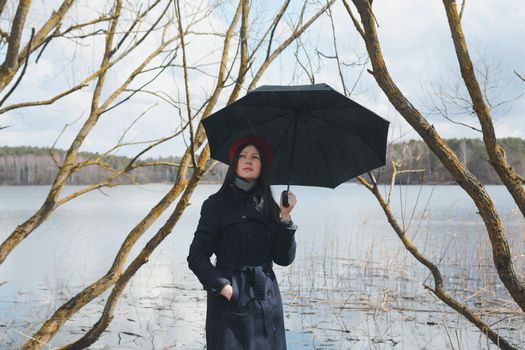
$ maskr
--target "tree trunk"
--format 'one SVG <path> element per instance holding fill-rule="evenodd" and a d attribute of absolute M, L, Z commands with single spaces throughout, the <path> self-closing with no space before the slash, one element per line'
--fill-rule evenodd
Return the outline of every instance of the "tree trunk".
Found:
<path fill-rule="evenodd" d="M 393 81 L 387 69 L 383 59 L 380 46 L 375 28 L 375 23 L 370 1 L 364 0 L 353 0 L 356 7 L 361 17 L 361 22 L 363 26 L 365 43 L 373 68 L 372 75 L 389 100 L 396 109 L 415 130 L 447 169 L 454 179 L 473 200 L 486 227 L 492 247 L 494 263 L 499 276 L 512 297 L 521 309 L 525 311 L 525 285 L 521 277 L 516 274 L 504 228 L 493 201 L 479 180 L 470 173 L 460 161 L 456 155 L 441 138 L 434 128 L 409 101 L 402 93 Z"/>

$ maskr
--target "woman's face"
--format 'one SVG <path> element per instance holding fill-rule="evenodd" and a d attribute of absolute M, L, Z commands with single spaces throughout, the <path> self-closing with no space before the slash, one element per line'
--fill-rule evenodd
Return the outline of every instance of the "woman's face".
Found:
<path fill-rule="evenodd" d="M 246 180 L 251 181 L 256 180 L 260 176 L 261 168 L 261 158 L 259 153 L 256 147 L 252 145 L 247 145 L 240 153 L 238 163 L 237 162 L 236 174 L 240 177 Z"/>

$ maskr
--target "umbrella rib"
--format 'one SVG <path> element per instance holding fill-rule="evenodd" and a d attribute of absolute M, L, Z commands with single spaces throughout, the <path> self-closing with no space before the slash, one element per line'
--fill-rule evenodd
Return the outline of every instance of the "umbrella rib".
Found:
<path fill-rule="evenodd" d="M 286 113 L 280 114 L 276 116 L 262 122 L 255 124 L 251 124 L 250 127 L 256 127 L 261 126 L 265 124 L 273 121 L 287 115 L 287 114 L 291 114 L 293 112 L 287 111 Z M 293 118 L 289 119 L 292 121 L 293 121 Z"/>
<path fill-rule="evenodd" d="M 321 119 L 317 116 L 313 115 L 309 113 L 305 113 L 303 114 L 308 115 L 312 117 L 312 118 L 330 125 L 331 126 L 337 129 L 342 129 L 352 134 L 353 135 L 358 135 L 355 131 L 347 129 L 346 127 L 332 123 L 332 122 Z"/>
<path fill-rule="evenodd" d="M 336 125 L 328 121 L 326 121 L 322 119 L 317 118 L 316 116 L 311 116 L 315 119 L 323 122 L 337 129 L 338 130 L 343 130 L 352 133 L 352 135 L 359 138 L 363 144 L 363 145 L 368 147 L 372 152 L 374 154 L 377 156 L 372 148 L 371 149 L 368 145 L 360 135 L 356 133 L 354 133 L 347 129 Z M 354 157 L 352 158 L 356 159 L 362 169 L 366 169 L 366 167 L 363 163 L 361 157 Z M 345 159 L 347 155 L 343 153 L 342 154 L 338 148 L 338 154 L 342 157 L 340 158 Z M 329 159 L 328 158 L 324 152 L 324 149 L 320 146 L 319 146 L 323 151 L 325 155 L 325 159 Z M 328 167 L 328 164 L 327 167 L 330 173 L 332 173 Z M 307 130 L 311 130 L 309 129 L 307 128 Z M 310 132 L 309 133 L 311 136 Z"/>
<path fill-rule="evenodd" d="M 280 146 L 283 141 L 288 133 L 292 124 L 294 120 L 292 119 L 290 119 L 290 122 L 287 128 L 286 127 L 286 131 L 283 135 L 280 140 L 276 145 L 275 150 L 279 149 Z"/>
<path fill-rule="evenodd" d="M 313 115 L 309 113 L 305 113 L 312 117 L 312 119 L 315 119 L 327 124 L 339 130 L 343 130 L 351 134 L 352 135 L 359 137 L 363 142 L 363 143 L 367 145 L 377 157 L 382 158 L 377 154 L 374 149 L 369 146 L 368 142 L 365 142 L 365 139 L 362 138 L 361 135 L 354 130 L 351 130 L 341 125 L 338 125 L 331 122 L 327 120 L 322 119 L 315 115 Z M 382 119 L 384 118 L 378 117 Z"/>
<path fill-rule="evenodd" d="M 372 147 L 370 147 L 368 143 L 357 133 L 353 133 L 354 136 L 360 139 L 363 147 L 367 147 L 373 155 L 380 159 L 380 158 Z M 331 122 L 320 119 L 314 116 L 316 120 L 322 121 L 331 126 L 340 130 L 345 130 L 343 131 L 352 132 L 344 128 L 343 128 L 332 123 Z M 367 169 L 367 168 L 363 163 L 361 157 L 354 157 L 352 158 L 356 159 L 362 169 Z M 344 159 L 344 154 L 339 153 Z"/>
<path fill-rule="evenodd" d="M 307 107 L 312 100 L 312 98 L 316 93 L 316 91 L 310 91 L 309 97 L 305 99 L 305 105 L 307 105 Z M 306 108 L 305 109 L 303 105 L 303 108 L 301 108 L 301 112 L 303 112 L 307 110 L 315 110 L 310 107 Z"/>
<path fill-rule="evenodd" d="M 343 130 L 358 138 L 362 141 L 363 144 L 367 145 L 370 150 L 371 150 L 373 154 L 380 158 L 380 157 L 364 138 L 358 133 L 342 126 L 338 125 L 335 124 L 329 121 L 324 120 L 312 115 L 311 115 L 314 119 L 318 120 L 327 124 L 339 130 Z"/>
<path fill-rule="evenodd" d="M 325 123 L 336 129 L 341 130 L 343 130 L 355 136 L 360 138 L 362 142 L 368 146 L 372 151 L 375 155 L 379 157 L 376 153 L 374 149 L 370 147 L 366 141 L 360 135 L 354 131 L 342 126 L 338 125 L 326 120 L 320 118 L 314 115 L 308 114 L 308 115 L 312 117 L 312 118 Z"/>
<path fill-rule="evenodd" d="M 286 137 L 289 132 L 291 124 L 292 124 L 294 120 L 293 117 L 290 121 L 289 125 L 286 127 L 286 131 L 285 132 L 281 138 L 278 142 L 273 150 L 274 152 L 279 149 L 280 146 Z M 289 174 L 289 178 L 291 175 L 291 170 L 293 169 L 290 169 Z"/>
<path fill-rule="evenodd" d="M 317 145 L 321 151 L 324 156 L 323 158 L 324 158 L 326 164 L 326 168 L 328 171 L 330 175 L 329 175 L 332 179 L 333 175 L 328 162 L 327 160 L 328 158 L 324 149 L 319 143 L 317 138 L 310 132 L 309 128 L 306 128 L 307 131 L 310 137 L 314 139 Z"/>

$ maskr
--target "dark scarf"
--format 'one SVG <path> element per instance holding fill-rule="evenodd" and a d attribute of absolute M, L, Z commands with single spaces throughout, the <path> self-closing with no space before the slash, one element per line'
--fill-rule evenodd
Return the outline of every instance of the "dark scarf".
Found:
<path fill-rule="evenodd" d="M 248 181 L 241 178 L 236 175 L 231 186 L 235 199 L 240 201 L 245 205 L 249 205 L 254 207 L 258 211 L 262 212 L 264 201 L 262 197 L 262 189 L 257 183 L 257 181 Z"/>

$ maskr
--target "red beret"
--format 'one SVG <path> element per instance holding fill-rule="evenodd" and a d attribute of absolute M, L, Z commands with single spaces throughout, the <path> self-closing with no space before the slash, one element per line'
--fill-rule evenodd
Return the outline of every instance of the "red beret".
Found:
<path fill-rule="evenodd" d="M 273 153 L 271 148 L 265 140 L 259 137 L 252 135 L 247 135 L 237 138 L 231 145 L 229 151 L 229 161 L 232 161 L 236 151 L 239 146 L 246 144 L 253 144 L 257 146 L 261 149 L 264 154 L 264 157 L 266 161 L 266 165 L 269 166 L 271 165 L 273 158 Z"/>

